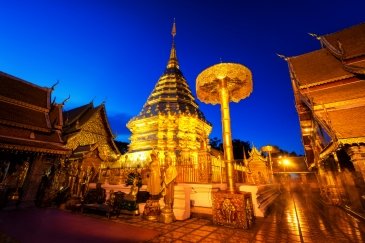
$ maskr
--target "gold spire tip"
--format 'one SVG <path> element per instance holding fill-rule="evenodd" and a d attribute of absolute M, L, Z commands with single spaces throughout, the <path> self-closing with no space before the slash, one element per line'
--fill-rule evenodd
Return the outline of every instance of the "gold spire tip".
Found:
<path fill-rule="evenodd" d="M 171 33 L 172 37 L 174 38 L 176 34 L 176 26 L 175 17 L 174 20 Z"/>

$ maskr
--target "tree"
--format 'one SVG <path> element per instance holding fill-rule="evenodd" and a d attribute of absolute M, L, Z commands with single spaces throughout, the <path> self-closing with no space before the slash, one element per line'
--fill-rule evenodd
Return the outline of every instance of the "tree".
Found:
<path fill-rule="evenodd" d="M 215 149 L 221 151 L 223 151 L 223 147 L 222 140 L 216 137 L 212 138 L 211 138 L 209 142 L 210 146 Z"/>
<path fill-rule="evenodd" d="M 251 147 L 249 142 L 247 141 L 243 141 L 239 139 L 233 139 L 232 142 L 234 159 L 237 160 L 242 160 L 243 158 L 243 148 L 245 151 L 246 157 L 247 159 L 249 155 L 248 152 L 251 151 Z M 222 140 L 216 137 L 210 139 L 210 144 L 212 148 L 222 151 L 224 151 Z"/>
<path fill-rule="evenodd" d="M 233 139 L 232 142 L 233 147 L 233 151 L 234 159 L 237 160 L 242 160 L 243 158 L 243 151 L 245 151 L 246 158 L 250 157 L 249 156 L 249 151 L 251 151 L 251 147 L 249 142 L 247 141 L 243 141 L 239 139 Z"/>
<path fill-rule="evenodd" d="M 121 153 L 121 154 L 125 154 L 128 150 L 129 143 L 125 142 L 117 141 L 116 140 L 114 141 L 118 149 Z"/>
<path fill-rule="evenodd" d="M 293 151 L 291 152 L 289 152 L 278 147 L 278 146 L 274 146 L 277 148 L 278 152 L 276 153 L 272 153 L 272 157 L 275 157 L 273 158 L 281 156 L 293 157 L 297 157 L 300 155 L 297 155 L 297 153 Z"/>

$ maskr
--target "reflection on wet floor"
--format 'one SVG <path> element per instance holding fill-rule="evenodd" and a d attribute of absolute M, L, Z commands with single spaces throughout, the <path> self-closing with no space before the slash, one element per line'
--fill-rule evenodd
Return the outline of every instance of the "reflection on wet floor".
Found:
<path fill-rule="evenodd" d="M 264 218 L 258 218 L 254 227 L 249 230 L 234 229 L 213 225 L 211 221 L 206 219 L 194 218 L 184 221 L 178 221 L 168 225 L 155 222 L 146 221 L 140 218 L 135 218 L 131 219 L 125 216 L 115 220 L 141 227 L 152 229 L 159 231 L 160 235 L 149 242 L 258 242 L 365 242 L 365 223 L 349 215 L 344 211 L 338 207 L 322 204 L 317 195 L 304 191 L 284 191 L 279 198 L 278 198 L 269 215 Z"/>
<path fill-rule="evenodd" d="M 85 218 L 78 213 L 65 212 L 53 209 L 51 216 L 56 217 L 63 218 L 64 221 L 76 219 L 84 221 L 85 226 L 98 223 L 104 223 L 108 225 L 113 221 L 119 223 L 132 225 L 139 228 L 129 227 L 133 228 L 143 236 L 142 228 L 153 233 L 147 242 L 262 242 L 271 242 L 275 243 L 286 242 L 324 242 L 328 243 L 347 242 L 365 242 L 365 222 L 359 220 L 353 217 L 338 207 L 323 204 L 319 199 L 319 195 L 312 192 L 300 189 L 294 190 L 283 190 L 281 194 L 275 202 L 269 214 L 264 218 L 257 218 L 256 222 L 250 230 L 236 229 L 213 225 L 212 221 L 206 218 L 202 218 L 194 217 L 184 221 L 178 221 L 168 224 L 144 220 L 139 216 L 132 216 L 120 215 L 117 219 L 114 215 L 109 221 L 104 215 L 87 214 Z M 46 230 L 55 230 L 54 233 L 60 235 L 63 233 L 57 228 L 36 228 L 41 233 Z M 0 233 L 0 241 L 13 242 L 5 235 Z M 40 209 L 34 210 L 34 215 L 41 214 L 45 217 L 45 212 Z M 98 241 L 96 237 L 93 242 L 108 242 L 108 238 L 104 238 L 103 241 Z M 123 234 L 117 226 L 116 235 Z M 138 237 L 132 234 L 130 237 L 137 240 Z M 26 231 L 23 227 L 20 231 Z M 60 221 L 53 218 L 55 222 Z M 49 237 L 54 237 L 53 233 Z M 66 233 L 69 230 L 64 229 Z M 22 213 L 20 211 L 14 213 Z"/>

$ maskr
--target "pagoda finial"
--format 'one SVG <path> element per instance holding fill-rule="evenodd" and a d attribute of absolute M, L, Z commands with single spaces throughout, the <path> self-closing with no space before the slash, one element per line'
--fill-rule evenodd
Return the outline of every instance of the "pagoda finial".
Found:
<path fill-rule="evenodd" d="M 174 38 L 176 34 L 176 26 L 175 17 L 174 20 L 172 28 L 171 34 L 173 38 L 173 42 L 174 40 Z"/>
<path fill-rule="evenodd" d="M 175 17 L 174 20 L 171 33 L 172 37 L 172 46 L 170 54 L 170 57 L 167 66 L 167 68 L 179 68 L 179 66 L 176 54 L 175 43 L 175 38 L 174 40 L 176 33 L 176 26 Z"/>

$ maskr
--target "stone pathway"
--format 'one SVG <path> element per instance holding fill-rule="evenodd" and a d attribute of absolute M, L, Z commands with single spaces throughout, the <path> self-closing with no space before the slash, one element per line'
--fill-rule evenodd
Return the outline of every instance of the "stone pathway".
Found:
<path fill-rule="evenodd" d="M 122 216 L 115 220 L 130 224 L 134 226 L 141 227 L 158 231 L 161 235 L 147 242 L 256 242 L 325 242 L 365 242 L 365 223 L 358 220 L 337 207 L 321 204 L 317 197 L 303 191 L 290 192 L 284 191 L 278 199 L 273 207 L 271 213 L 265 218 L 257 218 L 256 223 L 253 228 L 247 230 L 235 229 L 218 226 L 212 224 L 211 220 L 199 218 L 192 218 L 185 221 L 178 221 L 168 225 L 156 222 L 152 222 L 144 220 L 139 217 L 131 218 L 127 216 Z"/>

